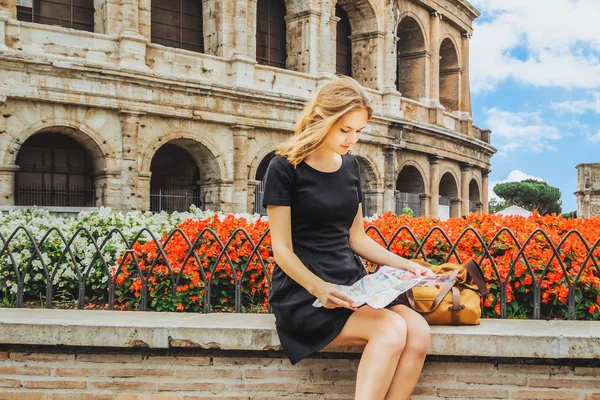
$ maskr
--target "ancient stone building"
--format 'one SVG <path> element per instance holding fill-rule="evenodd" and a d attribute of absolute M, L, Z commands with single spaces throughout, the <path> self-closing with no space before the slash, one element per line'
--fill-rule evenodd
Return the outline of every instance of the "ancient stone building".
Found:
<path fill-rule="evenodd" d="M 361 163 L 364 191 L 364 208 L 371 213 L 410 207 L 418 213 L 436 216 L 460 216 L 472 211 L 487 212 L 489 160 L 496 150 L 490 145 L 490 131 L 477 128 L 472 122 L 469 83 L 469 40 L 478 11 L 464 0 L 321 0 L 0 0 L 0 206 L 31 205 L 74 207 L 107 205 L 120 210 L 169 210 L 187 208 L 192 202 L 206 208 L 237 212 L 253 211 L 259 184 L 276 144 L 290 135 L 303 104 L 322 84 L 340 74 L 351 75 L 367 88 L 377 113 L 353 152 Z"/>
<path fill-rule="evenodd" d="M 577 198 L 577 216 L 583 218 L 588 218 L 594 216 L 600 216 L 600 163 L 584 163 L 576 166 L 577 172 L 577 191 L 574 193 Z"/>

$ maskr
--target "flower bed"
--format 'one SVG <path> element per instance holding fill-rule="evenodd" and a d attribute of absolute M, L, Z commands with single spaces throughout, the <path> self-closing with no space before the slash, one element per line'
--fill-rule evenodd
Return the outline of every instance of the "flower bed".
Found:
<path fill-rule="evenodd" d="M 193 209 L 189 213 L 157 214 L 135 212 L 126 214 L 111 213 L 109 209 L 102 209 L 74 218 L 58 218 L 40 210 L 15 212 L 0 216 L 1 246 L 19 226 L 25 226 L 38 245 L 37 251 L 24 230 L 20 230 L 9 240 L 8 249 L 0 254 L 0 301 L 3 306 L 14 306 L 22 296 L 30 306 L 106 308 L 109 302 L 117 309 L 139 309 L 181 311 L 226 311 L 265 312 L 269 309 L 267 297 L 273 262 L 267 220 L 256 215 L 227 215 Z M 444 222 L 426 217 L 415 218 L 387 213 L 365 220 L 365 228 L 371 237 L 401 256 L 424 258 L 433 263 L 464 261 L 472 257 L 480 264 L 492 293 L 484 300 L 484 316 L 497 317 L 501 315 L 501 298 L 505 294 L 505 316 L 511 318 L 530 318 L 535 315 L 535 295 L 539 298 L 538 317 L 567 318 L 570 287 L 572 315 L 577 319 L 600 319 L 600 274 L 598 270 L 600 218 L 573 219 L 535 214 L 529 218 L 471 214 L 463 218 L 454 218 Z M 370 271 L 377 267 L 367 262 Z"/>

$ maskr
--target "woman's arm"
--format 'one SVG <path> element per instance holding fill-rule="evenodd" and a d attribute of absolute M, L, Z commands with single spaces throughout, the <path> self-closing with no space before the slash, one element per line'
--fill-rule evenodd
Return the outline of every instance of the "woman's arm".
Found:
<path fill-rule="evenodd" d="M 362 214 L 362 204 L 359 204 L 358 210 L 350 230 L 350 246 L 353 252 L 374 263 L 380 265 L 387 265 L 395 268 L 404 269 L 412 272 L 419 276 L 422 275 L 433 275 L 433 273 L 428 269 L 403 257 L 396 255 L 380 245 L 369 237 L 365 232 Z"/>
<path fill-rule="evenodd" d="M 310 293 L 320 300 L 324 307 L 329 308 L 343 307 L 355 310 L 351 299 L 345 296 L 337 290 L 333 284 L 324 281 L 319 277 L 310 271 L 302 262 L 293 251 L 291 232 L 291 214 L 289 206 L 267 206 L 267 210 L 274 258 L 277 264 L 289 277 L 302 286 Z"/>

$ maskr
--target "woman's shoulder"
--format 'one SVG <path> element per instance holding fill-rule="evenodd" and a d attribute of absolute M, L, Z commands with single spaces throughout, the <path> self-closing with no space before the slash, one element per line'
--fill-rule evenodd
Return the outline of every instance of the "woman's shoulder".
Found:
<path fill-rule="evenodd" d="M 359 162 L 356 156 L 349 152 L 342 156 L 346 158 L 345 162 L 353 168 L 358 167 L 359 167 Z"/>
<path fill-rule="evenodd" d="M 289 171 L 293 171 L 294 167 L 288 160 L 286 157 L 275 155 L 271 160 L 269 164 L 271 169 L 272 168 L 281 169 Z"/>

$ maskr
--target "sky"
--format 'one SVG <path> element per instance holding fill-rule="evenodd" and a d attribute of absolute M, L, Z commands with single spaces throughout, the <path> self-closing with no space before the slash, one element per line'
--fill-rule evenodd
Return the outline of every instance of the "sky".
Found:
<path fill-rule="evenodd" d="M 550 185 L 559 188 L 562 194 L 563 213 L 576 210 L 576 165 L 580 163 L 600 162 L 600 0 L 469 0 L 482 14 L 473 24 L 474 30 L 470 48 L 470 80 L 474 123 L 477 127 L 492 129 L 491 144 L 499 150 L 491 159 L 490 199 L 495 196 L 492 189 L 495 184 L 532 178 L 545 181 Z"/>

